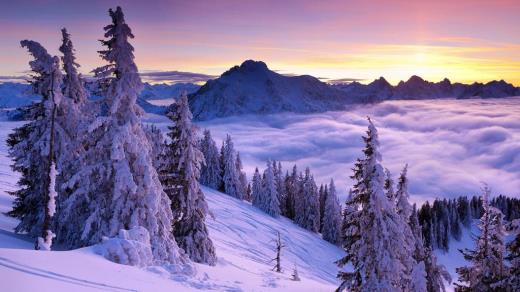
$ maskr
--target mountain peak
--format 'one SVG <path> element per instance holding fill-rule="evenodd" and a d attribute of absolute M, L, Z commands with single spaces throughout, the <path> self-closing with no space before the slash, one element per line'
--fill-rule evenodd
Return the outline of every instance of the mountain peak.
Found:
<path fill-rule="evenodd" d="M 241 70 L 252 71 L 267 71 L 269 70 L 267 66 L 264 62 L 260 61 L 251 60 L 247 60 L 243 62 L 239 67 Z"/>

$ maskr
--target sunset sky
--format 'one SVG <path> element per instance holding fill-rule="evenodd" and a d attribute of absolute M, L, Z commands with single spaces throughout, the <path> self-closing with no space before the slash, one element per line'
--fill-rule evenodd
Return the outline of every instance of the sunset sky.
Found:
<path fill-rule="evenodd" d="M 177 71 L 219 75 L 230 67 L 248 59 L 263 60 L 272 69 L 288 74 L 308 74 L 328 80 L 336 79 L 359 80 L 366 83 L 382 75 L 394 84 L 415 74 L 431 81 L 438 81 L 446 77 L 453 81 L 470 82 L 503 79 L 520 87 L 520 0 L 399 1 L 295 1 L 289 0 L 233 1 L 54 1 L 50 0 L 32 1 L 1 1 L 0 5 L 0 80 L 25 74 L 30 56 L 18 45 L 21 39 L 31 39 L 41 42 L 52 54 L 57 54 L 60 43 L 60 28 L 67 27 L 72 36 L 83 72 L 86 73 L 102 63 L 96 52 L 101 47 L 97 40 L 103 37 L 102 27 L 110 22 L 107 9 L 120 4 L 136 37 L 133 41 L 138 66 L 142 72 Z M 205 75 L 195 75 L 203 80 Z"/>

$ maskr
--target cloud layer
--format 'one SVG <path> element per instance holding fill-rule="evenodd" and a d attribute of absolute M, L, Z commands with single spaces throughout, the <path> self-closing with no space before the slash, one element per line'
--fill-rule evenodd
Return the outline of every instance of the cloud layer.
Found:
<path fill-rule="evenodd" d="M 367 125 L 366 116 L 371 116 L 379 130 L 380 140 L 384 166 L 390 169 L 396 181 L 399 172 L 405 163 L 409 164 L 410 189 L 413 200 L 419 203 L 437 197 L 449 197 L 478 194 L 482 182 L 489 183 L 494 193 L 520 197 L 520 98 L 508 99 L 409 101 L 390 101 L 371 106 L 359 106 L 343 112 L 331 112 L 310 115 L 282 114 L 266 116 L 254 116 L 234 117 L 210 121 L 199 124 L 200 128 L 209 128 L 220 144 L 227 132 L 231 134 L 241 155 L 249 177 L 256 166 L 263 167 L 267 158 L 281 160 L 284 168 L 289 170 L 295 162 L 300 169 L 310 166 L 316 177 L 318 183 L 325 183 L 333 177 L 341 195 L 345 196 L 352 183 L 349 178 L 355 159 L 361 155 L 362 143 L 361 136 L 366 130 Z"/>

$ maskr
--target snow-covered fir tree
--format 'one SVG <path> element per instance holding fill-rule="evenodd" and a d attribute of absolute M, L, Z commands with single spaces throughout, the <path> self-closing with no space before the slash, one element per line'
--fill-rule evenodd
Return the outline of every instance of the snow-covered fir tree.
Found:
<path fill-rule="evenodd" d="M 514 291 L 520 287 L 520 219 L 515 219 L 511 224 L 511 230 L 515 237 L 507 245 L 507 249 L 508 253 L 506 257 L 510 264 L 510 266 L 506 278 L 501 281 L 497 283 L 492 288 L 497 290 L 508 291 Z"/>
<path fill-rule="evenodd" d="M 242 199 L 245 199 L 247 190 L 247 178 L 246 174 L 243 170 L 242 160 L 241 160 L 239 151 L 238 153 L 237 151 L 235 166 L 236 164 L 236 172 L 238 176 L 238 192 L 242 195 Z"/>
<path fill-rule="evenodd" d="M 222 148 L 221 159 L 223 186 L 224 193 L 236 198 L 242 200 L 244 195 L 241 191 L 240 182 L 240 175 L 237 171 L 236 158 L 236 154 L 233 142 L 230 135 L 227 136 Z"/>
<path fill-rule="evenodd" d="M 397 212 L 405 222 L 409 222 L 412 211 L 412 207 L 409 202 L 408 184 L 407 171 L 408 165 L 405 165 L 399 177 L 397 186 L 397 190 L 395 193 L 395 200 L 396 208 Z"/>
<path fill-rule="evenodd" d="M 396 212 L 384 191 L 384 172 L 381 162 L 377 130 L 370 119 L 367 134 L 363 139 L 365 143 L 364 157 L 356 161 L 352 178 L 355 182 L 352 191 L 352 197 L 348 202 L 350 211 L 346 216 L 346 233 L 351 237 L 345 240 L 344 246 L 347 256 L 337 261 L 339 268 L 351 262 L 353 271 L 340 271 L 338 275 L 342 282 L 338 289 L 340 291 L 347 289 L 351 291 L 409 291 L 411 287 L 411 274 L 415 263 L 403 231 L 407 228 L 406 224 Z"/>
<path fill-rule="evenodd" d="M 277 162 L 273 160 L 273 167 L 275 179 L 275 183 L 278 196 L 278 200 L 279 202 L 281 215 L 286 215 L 287 213 L 286 197 L 285 182 L 284 183 L 283 171 L 282 167 L 281 162 Z"/>
<path fill-rule="evenodd" d="M 319 207 L 320 213 L 320 227 L 319 232 L 322 232 L 323 226 L 323 222 L 325 210 L 326 198 L 327 194 L 326 185 L 321 184 L 319 188 L 318 194 L 319 196 L 319 201 L 320 209 Z"/>
<path fill-rule="evenodd" d="M 252 205 L 260 209 L 263 204 L 263 193 L 262 178 L 257 167 L 255 170 L 252 180 Z"/>
<path fill-rule="evenodd" d="M 87 98 L 87 93 L 80 76 L 78 73 L 78 68 L 81 66 L 76 62 L 76 58 L 74 54 L 74 49 L 70 34 L 67 32 L 66 28 L 61 29 L 62 35 L 62 44 L 59 49 L 62 54 L 63 52 L 62 60 L 63 64 L 63 68 L 65 72 L 65 77 L 63 95 L 73 99 L 75 103 L 79 103 L 80 104 L 85 102 Z"/>
<path fill-rule="evenodd" d="M 489 205 L 489 198 L 491 191 L 487 185 L 483 187 L 483 195 L 482 199 L 483 207 L 483 214 L 480 220 L 479 227 L 480 233 L 476 241 L 476 246 L 475 250 L 466 249 L 461 251 L 465 259 L 470 262 L 470 266 L 459 267 L 456 270 L 459 275 L 459 282 L 468 284 L 456 284 L 456 291 L 493 291 L 493 286 L 497 284 L 507 276 L 507 269 L 504 262 L 504 254 L 505 250 L 504 237 L 503 214 L 497 209 Z"/>
<path fill-rule="evenodd" d="M 215 250 L 207 229 L 205 221 L 208 212 L 208 208 L 204 194 L 199 186 L 200 168 L 204 160 L 203 154 L 197 147 L 197 140 L 196 129 L 192 122 L 192 115 L 190 110 L 186 92 L 184 92 L 176 104 L 175 109 L 168 115 L 174 125 L 169 127 L 168 135 L 171 141 L 167 144 L 163 158 L 163 164 L 160 169 L 159 176 L 165 192 L 171 200 L 171 206 L 174 219 L 173 233 L 178 244 L 189 256 L 194 262 L 216 265 L 216 259 Z"/>
<path fill-rule="evenodd" d="M 278 196 L 276 187 L 276 183 L 273 168 L 273 163 L 268 159 L 267 166 L 264 172 L 264 178 L 262 182 L 263 189 L 262 190 L 262 194 L 260 202 L 261 202 L 259 208 L 268 214 L 274 217 L 278 217 L 280 214 L 280 204 L 278 200 Z"/>
<path fill-rule="evenodd" d="M 78 247 L 98 243 L 105 237 L 116 237 L 122 230 L 139 229 L 146 233 L 153 256 L 153 264 L 167 263 L 173 269 L 183 269 L 187 272 L 192 270 L 189 260 L 182 254 L 172 234 L 173 216 L 171 210 L 171 201 L 163 190 L 151 157 L 152 148 L 146 136 L 140 117 L 142 110 L 135 102 L 142 85 L 134 59 L 133 48 L 128 40 L 134 37 L 129 26 L 125 22 L 124 15 L 121 8 L 108 11 L 113 22 L 104 28 L 106 39 L 101 41 L 105 49 L 99 52 L 102 59 L 109 63 L 103 69 L 110 77 L 105 99 L 108 109 L 89 126 L 89 136 L 85 153 L 80 158 L 84 166 L 67 182 L 67 187 L 73 190 L 65 203 L 64 209 L 69 210 L 67 215 L 63 217 L 61 223 L 67 227 L 66 233 L 69 247 Z M 82 210 L 74 213 L 70 210 Z"/>
<path fill-rule="evenodd" d="M 152 162 L 155 169 L 157 170 L 161 168 L 163 161 L 164 154 L 166 149 L 166 142 L 162 132 L 159 128 L 154 125 L 145 125 L 144 128 L 145 133 L 151 148 L 150 156 L 152 157 Z"/>
<path fill-rule="evenodd" d="M 201 171 L 201 175 L 200 182 L 201 184 L 217 190 L 222 187 L 221 165 L 220 164 L 219 152 L 215 142 L 212 137 L 210 131 L 206 129 L 203 134 L 203 137 L 200 142 L 200 148 L 205 158 L 205 162 L 202 167 Z"/>
<path fill-rule="evenodd" d="M 327 193 L 325 205 L 324 210 L 324 215 L 322 233 L 323 239 L 332 243 L 336 245 L 340 244 L 341 240 L 341 224 L 342 220 L 341 215 L 341 209 L 338 198 L 336 192 L 336 188 L 332 179 L 327 189 Z"/>
<path fill-rule="evenodd" d="M 29 107 L 31 121 L 15 130 L 8 138 L 9 154 L 13 160 L 12 169 L 22 174 L 18 184 L 21 188 L 11 194 L 16 197 L 9 215 L 18 218 L 21 222 L 15 227 L 15 232 L 25 232 L 34 238 L 42 237 L 36 244 L 37 249 L 49 249 L 54 234 L 51 230 L 51 221 L 56 209 L 56 165 L 61 162 L 60 149 L 70 140 L 56 116 L 63 101 L 61 90 L 62 80 L 62 75 L 59 69 L 59 58 L 51 56 L 39 43 L 33 41 L 25 40 L 20 44 L 27 49 L 34 59 L 29 62 L 33 74 L 31 82 L 34 93 L 42 96 L 42 101 Z"/>
<path fill-rule="evenodd" d="M 384 187 L 386 194 L 388 198 L 391 202 L 395 202 L 395 195 L 394 186 L 394 182 L 392 178 L 391 172 L 387 169 L 385 169 L 385 180 Z"/>
<path fill-rule="evenodd" d="M 308 230 L 315 232 L 319 232 L 320 222 L 319 197 L 318 189 L 309 168 L 306 168 L 305 175 L 299 178 L 300 183 L 298 196 L 295 200 L 295 223 Z"/>
<path fill-rule="evenodd" d="M 295 219 L 295 200 L 299 192 L 298 187 L 299 187 L 298 178 L 298 171 L 296 165 L 294 165 L 291 174 L 287 174 L 284 180 L 285 190 L 285 198 L 284 202 L 280 202 L 286 206 L 282 209 L 286 210 L 286 214 L 284 214 L 287 218 L 291 219 Z"/>

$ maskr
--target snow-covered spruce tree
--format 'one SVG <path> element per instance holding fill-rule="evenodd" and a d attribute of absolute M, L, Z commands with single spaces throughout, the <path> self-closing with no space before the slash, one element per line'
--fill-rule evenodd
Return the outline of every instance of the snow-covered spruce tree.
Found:
<path fill-rule="evenodd" d="M 287 174 L 284 181 L 285 189 L 285 201 L 284 199 L 286 213 L 285 216 L 290 219 L 295 219 L 295 198 L 297 197 L 298 189 L 298 173 L 296 165 L 294 165 L 291 174 Z"/>
<path fill-rule="evenodd" d="M 339 245 L 341 241 L 341 220 L 342 222 L 341 213 L 341 208 L 337 197 L 335 185 L 332 179 L 327 189 L 327 193 L 325 205 L 324 210 L 324 215 L 322 233 L 323 239 L 336 245 Z"/>
<path fill-rule="evenodd" d="M 348 202 L 352 211 L 346 215 L 346 225 L 349 238 L 345 241 L 344 246 L 347 256 L 337 261 L 339 268 L 351 262 L 354 271 L 340 271 L 338 277 L 343 281 L 337 290 L 342 291 L 346 289 L 350 291 L 409 291 L 411 284 L 411 274 L 415 261 L 402 231 L 407 228 L 406 224 L 395 211 L 390 201 L 386 196 L 384 189 L 384 170 L 380 163 L 381 159 L 377 130 L 370 119 L 367 134 L 363 139 L 365 143 L 364 157 L 356 161 L 352 178 L 355 182 L 352 191 L 352 197 Z"/>
<path fill-rule="evenodd" d="M 154 168 L 157 170 L 161 168 L 163 161 L 164 154 L 166 149 L 166 142 L 162 132 L 159 128 L 154 125 L 144 125 L 144 130 L 149 143 L 151 147 L 151 150 L 150 154 Z"/>
<path fill-rule="evenodd" d="M 262 178 L 257 167 L 255 170 L 252 180 L 252 205 L 260 209 L 263 204 L 263 195 Z"/>
<path fill-rule="evenodd" d="M 305 174 L 301 179 L 298 198 L 296 200 L 295 207 L 295 220 L 297 224 L 304 228 L 314 232 L 318 232 L 320 225 L 320 221 L 319 198 L 318 189 L 309 168 L 306 168 Z"/>
<path fill-rule="evenodd" d="M 74 48 L 70 36 L 65 27 L 61 30 L 62 34 L 62 44 L 59 49 L 62 54 L 63 52 L 62 60 L 63 64 L 63 68 L 66 74 L 65 77 L 63 95 L 73 99 L 75 103 L 81 104 L 85 102 L 87 98 L 87 93 L 84 87 L 80 76 L 77 71 L 77 68 L 81 66 L 77 63 L 74 54 Z"/>
<path fill-rule="evenodd" d="M 506 277 L 507 271 L 504 261 L 504 257 L 505 247 L 503 237 L 504 237 L 503 214 L 497 209 L 489 205 L 489 198 L 491 191 L 487 185 L 483 187 L 483 195 L 482 202 L 484 211 L 479 224 L 480 233 L 476 241 L 476 250 L 460 250 L 466 260 L 470 262 L 470 266 L 459 267 L 456 270 L 459 275 L 459 282 L 464 283 L 468 285 L 456 284 L 456 291 L 493 291 L 493 285 L 498 283 Z"/>
<path fill-rule="evenodd" d="M 51 230 L 52 219 L 56 209 L 56 178 L 57 174 L 56 167 L 61 161 L 60 153 L 66 142 L 70 140 L 56 116 L 63 99 L 61 91 L 62 75 L 59 69 L 59 57 L 53 57 L 37 42 L 25 40 L 20 43 L 35 58 L 29 63 L 34 74 L 31 82 L 34 93 L 42 95 L 42 101 L 30 107 L 29 111 L 32 121 L 14 130 L 8 137 L 9 154 L 13 161 L 12 169 L 21 173 L 21 177 L 18 184 L 21 188 L 11 194 L 16 197 L 10 215 L 19 219 L 20 223 L 15 228 L 15 232 L 26 232 L 33 238 L 40 237 L 35 245 L 35 249 L 50 249 L 54 234 Z"/>
<path fill-rule="evenodd" d="M 408 184 L 407 171 L 408 165 L 405 165 L 400 175 L 397 186 L 397 190 L 395 194 L 395 198 L 396 208 L 397 212 L 405 222 L 409 222 L 412 211 L 412 207 L 409 202 Z"/>
<path fill-rule="evenodd" d="M 291 276 L 291 280 L 294 281 L 301 281 L 297 268 L 296 264 L 295 266 L 294 264 L 293 272 Z"/>
<path fill-rule="evenodd" d="M 276 167 L 276 169 L 274 164 L 272 169 L 275 169 L 275 181 L 276 188 L 278 196 L 278 199 L 280 207 L 280 214 L 285 216 L 287 213 L 286 195 L 285 184 L 281 162 L 278 161 Z M 273 163 L 276 163 L 274 160 Z"/>
<path fill-rule="evenodd" d="M 166 147 L 162 166 L 159 172 L 159 176 L 165 192 L 171 200 L 171 208 L 174 219 L 173 234 L 178 244 L 189 256 L 194 262 L 216 265 L 215 249 L 209 236 L 205 221 L 208 212 L 208 208 L 203 191 L 199 187 L 200 167 L 204 160 L 202 153 L 197 147 L 196 129 L 192 122 L 192 115 L 190 111 L 186 92 L 184 92 L 177 103 L 175 109 L 168 115 L 174 125 L 169 127 L 168 135 L 170 140 Z"/>
<path fill-rule="evenodd" d="M 437 263 L 436 255 L 431 252 L 431 249 L 426 246 L 423 239 L 423 234 L 419 222 L 417 210 L 415 205 L 413 205 L 409 222 L 410 228 L 412 232 L 415 243 L 413 256 L 418 264 L 414 268 L 417 274 L 426 274 L 426 284 L 425 289 L 429 292 L 445 291 L 444 281 L 451 283 L 451 276 L 443 265 Z M 417 283 L 421 283 L 420 288 L 415 288 L 414 291 L 420 290 L 424 289 L 423 281 L 422 277 L 420 278 L 415 277 Z M 404 192 L 407 193 L 406 189 Z"/>
<path fill-rule="evenodd" d="M 65 203 L 67 209 L 81 208 L 81 213 L 68 212 L 70 215 L 63 218 L 61 223 L 68 226 L 68 247 L 78 247 L 98 243 L 105 237 L 114 237 L 121 234 L 120 230 L 139 231 L 149 244 L 153 258 L 148 259 L 147 264 L 168 264 L 171 270 L 191 272 L 192 268 L 188 260 L 181 252 L 176 243 L 172 233 L 173 216 L 171 210 L 171 201 L 163 190 L 156 170 L 153 166 L 151 154 L 152 148 L 146 136 L 140 117 L 142 110 L 136 104 L 136 99 L 142 85 L 134 59 L 133 48 L 129 41 L 133 36 L 130 27 L 126 24 L 121 7 L 108 11 L 113 23 L 104 27 L 106 39 L 100 42 L 107 48 L 99 52 L 102 59 L 109 63 L 103 68 L 112 75 L 107 90 L 106 102 L 108 109 L 104 115 L 100 116 L 90 125 L 86 151 L 80 158 L 84 166 L 66 183 L 73 191 Z"/>
<path fill-rule="evenodd" d="M 242 193 L 242 199 L 245 199 L 247 190 L 247 177 L 244 171 L 243 172 L 243 167 L 239 152 L 237 152 L 235 166 L 236 164 L 236 172 L 238 176 L 238 190 L 241 195 Z"/>
<path fill-rule="evenodd" d="M 200 142 L 200 147 L 205 159 L 205 162 L 202 167 L 201 171 L 201 175 L 200 182 L 201 184 L 217 190 L 221 188 L 222 183 L 221 168 L 218 148 L 217 147 L 215 142 L 212 138 L 210 130 L 205 129 L 203 135 L 203 137 Z"/>
<path fill-rule="evenodd" d="M 280 214 L 280 204 L 278 200 L 278 197 L 272 162 L 268 160 L 266 169 L 264 172 L 264 178 L 262 183 L 263 187 L 262 194 L 260 209 L 270 215 L 277 218 Z"/>
<path fill-rule="evenodd" d="M 515 219 L 512 223 L 513 234 L 517 233 L 513 240 L 510 241 L 507 245 L 508 255 L 507 253 L 506 259 L 510 262 L 510 266 L 507 277 L 492 287 L 495 289 L 505 291 L 514 291 L 520 287 L 520 219 Z"/>
<path fill-rule="evenodd" d="M 248 183 L 247 186 L 246 192 L 244 200 L 250 202 L 252 202 L 252 188 L 251 183 Z"/>
<path fill-rule="evenodd" d="M 390 201 L 395 203 L 396 200 L 395 199 L 394 182 L 392 178 L 391 172 L 387 169 L 385 169 L 385 179 L 384 188 L 387 196 Z"/>
<path fill-rule="evenodd" d="M 232 140 L 230 135 L 227 135 L 226 139 L 223 145 L 222 150 L 221 158 L 223 175 L 222 174 L 224 192 L 229 195 L 238 199 L 243 200 L 243 194 L 240 189 L 240 180 L 236 165 L 236 154 Z"/>
<path fill-rule="evenodd" d="M 320 227 L 319 232 L 322 232 L 323 226 L 323 222 L 325 211 L 326 198 L 327 192 L 326 188 L 322 183 L 319 188 L 318 195 L 319 195 L 319 199 L 320 223 Z"/>

